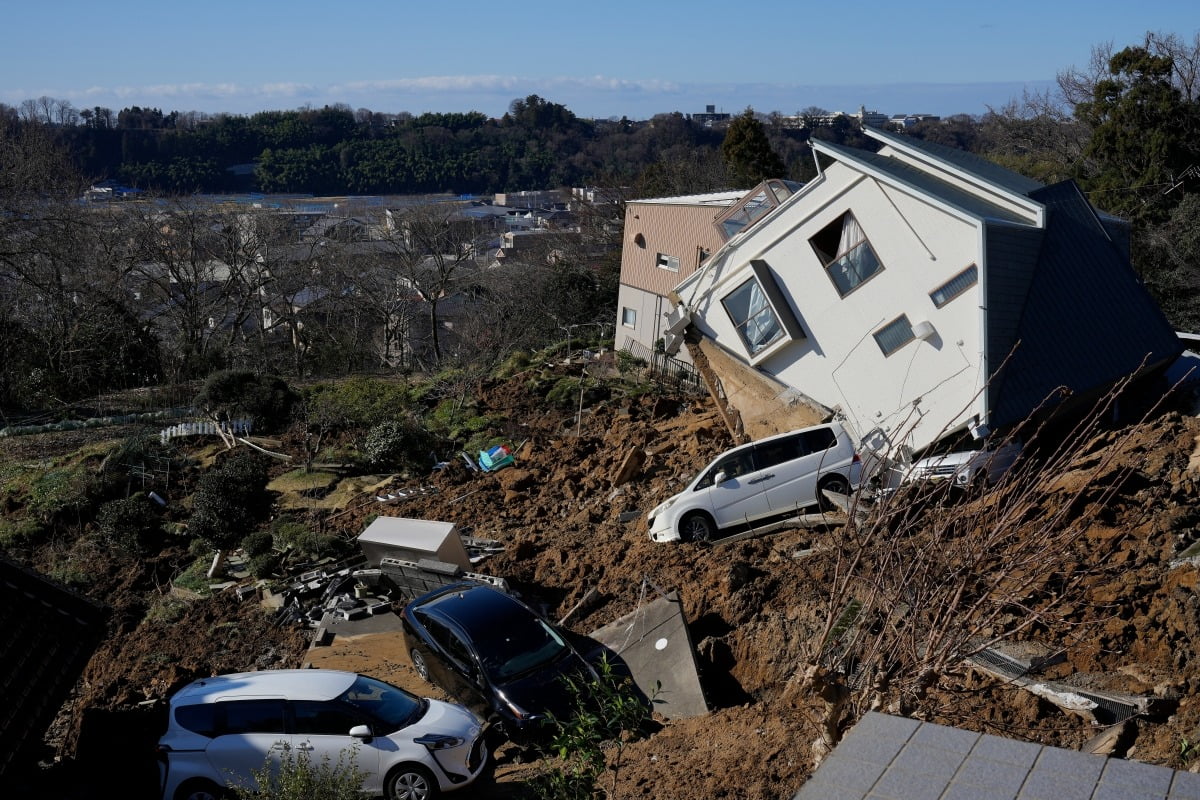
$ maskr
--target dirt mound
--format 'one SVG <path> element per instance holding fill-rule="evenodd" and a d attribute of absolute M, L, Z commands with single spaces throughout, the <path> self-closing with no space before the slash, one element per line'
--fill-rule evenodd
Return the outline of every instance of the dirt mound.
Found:
<path fill-rule="evenodd" d="M 369 494 L 325 520 L 325 529 L 353 538 L 375 513 L 456 522 L 464 534 L 500 540 L 507 547 L 479 568 L 503 576 L 557 618 L 594 587 L 602 600 L 571 620 L 576 630 L 589 631 L 632 611 L 646 587 L 680 591 L 712 713 L 705 718 L 666 722 L 651 737 L 629 744 L 622 773 L 622 796 L 776 798 L 791 796 L 810 772 L 820 703 L 796 687 L 830 567 L 819 555 L 840 529 L 787 530 L 759 538 L 709 546 L 653 544 L 645 533 L 645 512 L 683 487 L 701 466 L 732 443 L 709 399 L 700 397 L 618 396 L 583 410 L 551 408 L 520 378 L 485 385 L 479 393 L 480 412 L 506 418 L 516 464 L 494 473 L 472 472 L 461 458 L 431 475 L 391 484 L 393 490 L 431 484 L 438 490 L 384 506 Z M 1194 741 L 1200 728 L 1196 567 L 1170 567 L 1171 559 L 1200 535 L 1196 501 L 1200 474 L 1189 463 L 1200 425 L 1193 417 L 1168 414 L 1150 423 L 1095 434 L 1055 476 L 1038 505 L 1044 510 L 1068 505 L 1071 512 L 1097 511 L 1071 566 L 1085 590 L 1058 610 L 1078 635 L 1062 643 L 1066 657 L 1047 677 L 1092 681 L 1097 687 L 1159 698 L 1158 712 L 1134 719 L 1129 756 L 1153 763 L 1184 767 L 1188 754 L 1179 744 Z M 175 683 L 213 672 L 300 665 L 302 632 L 279 628 L 252 604 L 237 604 L 227 595 L 188 604 L 170 615 L 146 621 L 145 572 L 135 580 L 113 572 L 103 593 L 129 598 L 114 637 L 95 655 L 76 697 L 76 730 L 62 733 L 66 743 L 76 742 L 82 709 L 118 709 L 164 695 Z M 1080 747 L 1097 731 L 1047 702 L 963 667 L 940 677 L 925 715 L 934 721 L 1067 747 Z M 631 479 L 621 483 L 631 452 L 645 458 Z"/>

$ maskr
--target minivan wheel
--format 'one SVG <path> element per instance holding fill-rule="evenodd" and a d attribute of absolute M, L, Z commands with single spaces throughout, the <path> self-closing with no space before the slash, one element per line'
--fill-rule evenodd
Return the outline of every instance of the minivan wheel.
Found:
<path fill-rule="evenodd" d="M 429 672 L 427 664 L 423 656 L 415 647 L 411 652 L 411 659 L 415 670 L 421 679 L 427 682 L 430 682 Z"/>
<path fill-rule="evenodd" d="M 206 779 L 195 779 L 186 781 L 179 787 L 174 796 L 174 800 L 225 800 L 231 796 L 227 790 Z"/>
<path fill-rule="evenodd" d="M 715 532 L 715 526 L 708 516 L 699 512 L 693 512 L 685 516 L 680 523 L 680 530 L 681 538 L 685 541 L 704 543 L 711 540 Z"/>
<path fill-rule="evenodd" d="M 425 768 L 417 764 L 402 764 L 394 769 L 388 778 L 386 786 L 388 800 L 432 800 L 438 796 L 439 792 L 438 786 L 431 773 Z"/>
<path fill-rule="evenodd" d="M 851 495 L 851 488 L 847 479 L 840 475 L 832 475 L 823 479 L 818 486 L 818 507 L 823 512 L 830 512 L 841 511 L 840 507 L 825 496 L 823 491 L 827 490 L 847 496 Z"/>

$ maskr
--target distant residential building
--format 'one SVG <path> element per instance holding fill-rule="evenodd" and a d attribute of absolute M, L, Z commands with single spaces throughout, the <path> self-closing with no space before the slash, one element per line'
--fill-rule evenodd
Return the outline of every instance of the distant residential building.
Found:
<path fill-rule="evenodd" d="M 693 122 L 705 127 L 711 127 L 727 123 L 731 118 L 731 114 L 723 112 L 717 112 L 715 105 L 709 104 L 703 113 L 697 113 L 690 115 Z"/>
<path fill-rule="evenodd" d="M 653 350 L 664 333 L 666 314 L 674 307 L 668 296 L 675 285 L 694 272 L 707 255 L 717 250 L 725 239 L 714 222 L 743 197 L 743 190 L 716 193 L 636 200 L 627 202 L 616 320 L 616 348 L 635 351 L 638 347 Z"/>
<path fill-rule="evenodd" d="M 564 192 L 557 190 L 540 190 L 536 191 L 527 191 L 500 193 L 496 193 L 494 197 L 495 205 L 527 210 L 547 208 L 565 207 L 566 199 Z"/>

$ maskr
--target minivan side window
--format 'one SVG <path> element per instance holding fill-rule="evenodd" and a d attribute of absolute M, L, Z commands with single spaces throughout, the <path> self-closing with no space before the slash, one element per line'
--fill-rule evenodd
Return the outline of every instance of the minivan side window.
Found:
<path fill-rule="evenodd" d="M 728 454 L 715 463 L 695 486 L 697 490 L 713 486 L 715 476 L 724 471 L 726 480 L 755 471 L 754 452 L 752 448 L 745 448 Z"/>
<path fill-rule="evenodd" d="M 217 735 L 216 712 L 216 705 L 211 703 L 178 706 L 174 713 L 177 724 L 189 731 L 208 737 L 213 737 Z"/>
<path fill-rule="evenodd" d="M 335 703 L 318 701 L 293 701 L 292 706 L 294 717 L 295 733 L 302 734 L 337 735 L 347 736 L 351 728 L 365 722 L 362 716 L 345 707 Z"/>
<path fill-rule="evenodd" d="M 833 430 L 829 428 L 821 428 L 807 431 L 802 434 L 803 440 L 802 450 L 805 455 L 831 448 L 837 443 L 837 437 Z"/>
<path fill-rule="evenodd" d="M 284 701 L 280 699 L 261 699 L 259 700 L 230 701 L 219 704 L 225 713 L 225 721 L 219 733 L 223 735 L 250 733 L 284 733 Z"/>
<path fill-rule="evenodd" d="M 797 458 L 806 454 L 803 447 L 803 438 L 801 434 L 784 437 L 760 444 L 756 446 L 756 457 L 761 469 L 766 469 Z"/>

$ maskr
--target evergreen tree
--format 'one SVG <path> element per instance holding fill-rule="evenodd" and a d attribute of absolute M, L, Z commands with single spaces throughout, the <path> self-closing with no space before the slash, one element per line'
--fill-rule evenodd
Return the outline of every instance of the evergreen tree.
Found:
<path fill-rule="evenodd" d="M 1092 128 L 1092 135 L 1084 154 L 1092 163 L 1096 174 L 1085 182 L 1098 206 L 1141 222 L 1164 219 L 1182 192 L 1167 193 L 1198 158 L 1196 140 L 1198 115 L 1196 103 L 1187 101 L 1172 83 L 1174 65 L 1170 56 L 1153 54 L 1143 47 L 1128 47 L 1114 55 L 1109 62 L 1110 77 L 1095 82 L 1092 101 L 1077 104 L 1076 116 Z"/>
<path fill-rule="evenodd" d="M 756 118 L 752 109 L 748 107 L 743 113 L 730 122 L 721 150 L 729 174 L 736 184 L 745 188 L 749 188 L 768 178 L 786 178 L 786 169 L 782 160 L 769 143 L 764 126 Z"/>

